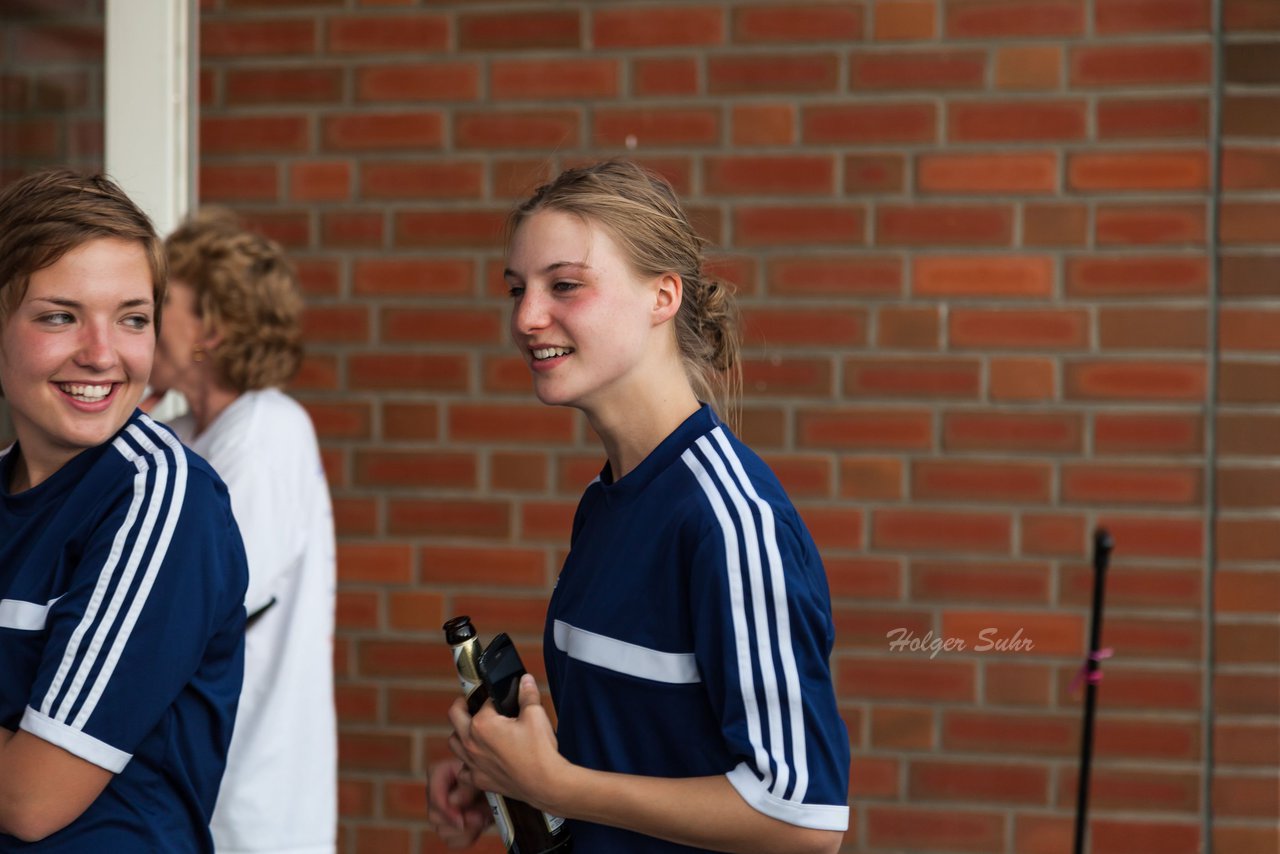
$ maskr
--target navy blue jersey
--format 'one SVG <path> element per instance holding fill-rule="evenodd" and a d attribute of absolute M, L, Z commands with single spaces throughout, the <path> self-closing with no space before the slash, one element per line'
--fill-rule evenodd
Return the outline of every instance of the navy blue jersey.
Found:
<path fill-rule="evenodd" d="M 827 583 L 820 556 L 803 523 L 771 470 L 703 406 L 622 479 L 612 483 L 608 469 L 586 489 L 575 516 L 571 548 L 549 606 L 544 646 L 549 681 L 558 717 L 559 749 L 570 761 L 594 769 L 658 777 L 725 776 L 752 808 L 782 821 L 811 828 L 846 830 L 849 753 L 848 735 L 838 711 L 828 663 L 834 639 Z M 574 822 L 575 845 L 589 852 L 686 852 L 694 849 L 591 823 Z"/>
<path fill-rule="evenodd" d="M 6 490 L 16 453 L 0 459 L 0 727 L 25 730 L 115 774 L 108 786 L 77 820 L 39 843 L 27 844 L 0 833 L 0 851 L 83 852 L 89 851 L 212 852 L 208 825 L 223 770 L 242 679 L 247 566 L 225 487 L 205 462 L 185 449 L 168 430 L 137 411 L 111 442 L 83 451 L 37 487 L 11 496 Z"/>

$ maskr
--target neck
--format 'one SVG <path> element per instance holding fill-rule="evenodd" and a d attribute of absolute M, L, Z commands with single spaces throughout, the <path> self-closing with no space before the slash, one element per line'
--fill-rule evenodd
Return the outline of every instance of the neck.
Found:
<path fill-rule="evenodd" d="M 199 436 L 239 397 L 240 393 L 217 383 L 207 383 L 195 393 L 186 394 L 195 425 L 194 435 Z"/>
<path fill-rule="evenodd" d="M 682 374 L 681 381 L 665 385 L 657 384 L 642 395 L 629 395 L 624 406 L 586 410 L 587 417 L 593 429 L 600 438 L 607 454 L 612 475 L 615 482 L 634 469 L 668 436 L 698 409 L 699 403 Z"/>

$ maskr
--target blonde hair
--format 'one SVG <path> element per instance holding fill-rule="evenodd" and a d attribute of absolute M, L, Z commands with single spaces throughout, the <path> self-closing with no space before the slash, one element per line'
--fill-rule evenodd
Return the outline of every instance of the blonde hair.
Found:
<path fill-rule="evenodd" d="M 739 316 L 732 288 L 728 284 L 704 274 L 703 240 L 695 231 L 670 184 L 656 174 L 630 161 L 610 160 L 585 167 L 566 170 L 512 211 L 507 224 L 507 242 L 526 219 L 544 209 L 572 214 L 606 229 L 626 256 L 634 271 L 647 278 L 673 272 L 681 277 L 683 288 L 682 302 L 675 319 L 676 342 L 691 385 L 698 398 L 711 404 L 732 424 L 736 424 L 742 386 Z"/>
<path fill-rule="evenodd" d="M 294 270 L 278 243 L 242 229 L 228 211 L 204 208 L 165 240 L 171 278 L 195 290 L 197 312 L 208 326 L 221 333 L 222 339 L 211 355 L 223 382 L 240 392 L 282 385 L 295 375 L 302 359 L 300 316 L 304 305 Z"/>
<path fill-rule="evenodd" d="M 166 284 L 166 267 L 164 250 L 149 218 L 113 181 L 101 174 L 85 176 L 63 167 L 38 172 L 11 183 L 0 194 L 0 324 L 4 324 L 24 299 L 32 274 L 52 265 L 73 249 L 96 239 L 116 239 L 139 243 L 145 252 L 151 272 L 154 307 L 154 325 L 158 331 Z"/>

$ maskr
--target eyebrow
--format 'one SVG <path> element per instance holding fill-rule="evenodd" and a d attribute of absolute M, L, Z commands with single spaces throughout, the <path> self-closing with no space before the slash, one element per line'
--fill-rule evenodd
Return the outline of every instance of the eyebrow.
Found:
<path fill-rule="evenodd" d="M 593 268 L 587 263 L 580 261 L 558 261 L 549 264 L 540 271 L 543 274 L 548 274 L 556 272 L 566 268 L 571 268 L 590 272 Z M 512 277 L 519 279 L 520 275 L 510 268 L 504 269 L 504 278 Z"/>
<path fill-rule="evenodd" d="M 69 298 L 59 297 L 36 297 L 31 300 L 34 302 L 46 302 L 60 307 L 75 308 L 83 308 L 83 303 Z M 118 308 L 126 308 L 149 307 L 154 305 L 154 299 L 135 298 L 121 301 Z"/>

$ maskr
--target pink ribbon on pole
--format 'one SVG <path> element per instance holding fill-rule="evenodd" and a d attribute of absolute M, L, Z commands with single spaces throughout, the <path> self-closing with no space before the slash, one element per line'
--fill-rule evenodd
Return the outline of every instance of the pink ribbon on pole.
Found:
<path fill-rule="evenodd" d="M 1073 697 L 1078 695 L 1081 684 L 1087 679 L 1090 684 L 1096 685 L 1102 681 L 1103 674 L 1100 668 L 1100 662 L 1113 656 L 1113 648 L 1107 647 L 1094 651 L 1087 657 L 1070 684 L 1069 691 Z M 1099 663 L 1099 668 L 1089 672 L 1089 661 Z"/>

